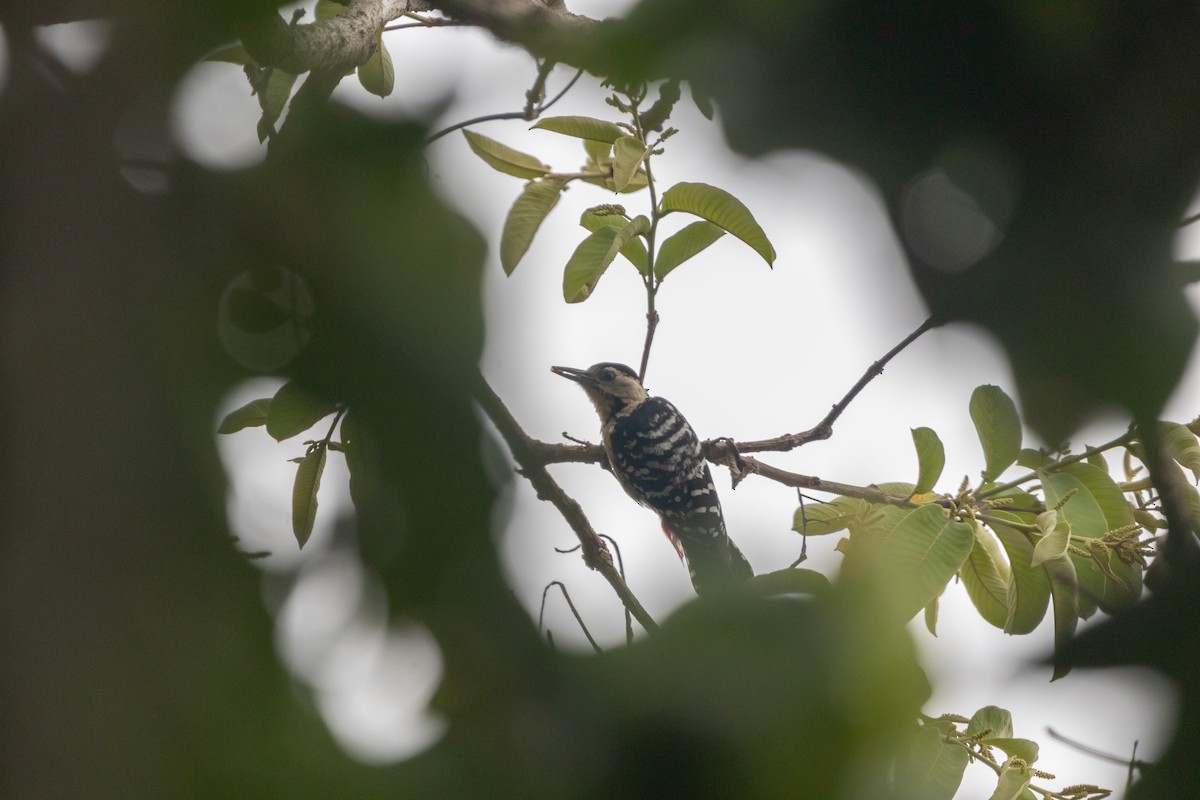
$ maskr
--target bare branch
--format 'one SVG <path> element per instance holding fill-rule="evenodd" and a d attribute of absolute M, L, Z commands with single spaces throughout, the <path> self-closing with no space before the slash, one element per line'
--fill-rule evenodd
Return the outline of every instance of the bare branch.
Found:
<path fill-rule="evenodd" d="M 750 474 L 756 474 L 790 487 L 807 489 L 860 499 L 875 503 L 884 503 L 906 508 L 916 507 L 908 498 L 888 493 L 874 487 L 862 487 L 825 480 L 819 477 L 799 474 L 780 469 L 764 463 L 752 457 L 739 455 L 735 444 L 727 440 L 719 440 L 714 443 L 706 443 L 706 457 L 715 464 L 728 467 L 732 473 L 735 485 Z"/>
<path fill-rule="evenodd" d="M 771 439 L 748 442 L 738 444 L 738 450 L 743 453 L 752 452 L 774 451 L 785 452 L 805 444 L 811 441 L 828 439 L 832 434 L 833 424 L 868 383 L 883 372 L 884 367 L 899 353 L 928 330 L 941 326 L 943 321 L 935 317 L 930 317 L 915 330 L 868 368 L 857 382 L 817 425 L 806 431 L 794 434 L 788 434 Z"/>
<path fill-rule="evenodd" d="M 614 565 L 611 553 L 593 528 L 578 503 L 566 494 L 546 470 L 544 464 L 535 454 L 539 443 L 527 436 L 499 397 L 480 375 L 476 382 L 475 396 L 484 411 L 496 426 L 520 468 L 519 472 L 531 483 L 540 499 L 549 501 L 559 510 L 579 539 L 584 562 L 588 567 L 597 571 L 609 582 L 625 607 L 648 632 L 655 632 L 658 626 L 629 588 Z"/>
<path fill-rule="evenodd" d="M 602 653 L 603 650 L 594 639 L 573 602 L 564 584 L 557 580 L 551 582 L 544 588 L 538 622 L 539 632 L 543 627 L 544 614 L 548 592 L 552 587 L 557 586 L 560 590 L 570 610 L 588 641 L 596 653 Z"/>

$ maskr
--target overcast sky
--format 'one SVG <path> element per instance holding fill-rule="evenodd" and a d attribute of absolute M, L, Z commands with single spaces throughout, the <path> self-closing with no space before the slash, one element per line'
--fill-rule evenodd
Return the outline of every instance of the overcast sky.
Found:
<path fill-rule="evenodd" d="M 671 123 L 682 130 L 653 165 L 661 187 L 683 180 L 716 184 L 744 200 L 779 252 L 774 268 L 729 236 L 668 277 L 659 295 L 660 322 L 646 383 L 650 390 L 675 402 L 703 438 L 757 439 L 810 428 L 871 364 L 925 318 L 875 189 L 857 174 L 815 153 L 787 152 L 752 161 L 728 152 L 717 124 L 702 119 L 684 93 Z M 585 233 L 576 223 L 584 207 L 620 201 L 633 213 L 646 213 L 646 193 L 617 198 L 595 187 L 571 186 L 512 277 L 504 277 L 495 249 L 503 218 L 523 182 L 487 168 L 455 132 L 429 148 L 430 177 L 448 203 L 470 218 L 490 240 L 485 296 L 488 332 L 483 372 L 530 435 L 559 442 L 562 432 L 597 442 L 599 422 L 579 388 L 549 372 L 550 365 L 585 366 L 605 359 L 637 364 L 645 331 L 645 297 L 633 268 L 618 259 L 587 302 L 569 307 L 561 299 L 562 266 Z M 1171 691 L 1149 673 L 1074 674 L 1050 687 L 1048 667 L 1029 665 L 1051 647 L 1050 625 L 1027 637 L 1007 637 L 977 616 L 960 587 L 952 584 L 943 598 L 937 639 L 916 622 L 912 629 L 937 690 L 925 712 L 968 714 L 991 703 L 1013 711 L 1016 734 L 1042 743 L 1041 768 L 1057 773 L 1056 786 L 1089 781 L 1120 789 L 1124 771 L 1055 744 L 1044 731 L 1047 724 L 1101 749 L 1123 754 L 1140 738 L 1139 756 L 1152 758 L 1168 734 Z M 268 580 L 266 597 L 286 622 L 280 648 L 292 665 L 318 688 L 318 699 L 339 738 L 363 756 L 384 759 L 417 749 L 439 730 L 436 722 L 417 713 L 436 676 L 436 649 L 419 627 L 394 624 L 386 637 L 378 599 L 356 618 L 357 593 L 377 593 L 352 558 L 325 559 L 287 599 Z M 953 491 L 964 475 L 977 480 L 983 461 L 966 406 L 975 386 L 991 382 L 1016 395 L 1006 360 L 985 334 L 963 325 L 931 332 L 899 356 L 838 421 L 833 439 L 762 459 L 783 468 L 851 484 L 915 479 L 917 467 L 909 430 L 920 425 L 935 428 L 947 448 L 940 491 Z M 530 57 L 473 30 L 400 30 L 386 38 L 396 65 L 396 93 L 380 101 L 348 78 L 335 96 L 342 102 L 388 118 L 422 117 L 448 100 L 433 128 L 489 113 L 519 110 L 534 73 Z M 555 553 L 576 543 L 565 521 L 517 480 L 496 528 L 514 589 L 535 616 L 546 583 L 563 580 L 600 643 L 615 646 L 624 638 L 620 605 L 602 578 L 583 567 L 579 556 Z M 597 529 L 620 542 L 630 586 L 657 620 L 694 596 L 686 573 L 651 513 L 629 501 L 612 478 L 591 465 L 559 465 L 553 474 L 582 505 Z M 287 572 L 301 563 L 288 520 L 295 440 L 278 446 L 257 429 L 219 440 L 232 477 L 230 518 L 249 549 L 271 549 L 268 572 Z M 247 166 L 265 155 L 254 134 L 258 110 L 238 67 L 209 63 L 195 69 L 177 96 L 175 132 L 184 155 L 223 170 Z M 715 470 L 730 533 L 759 572 L 785 567 L 799 555 L 801 542 L 790 529 L 796 492 L 753 476 L 731 491 L 728 472 Z M 512 120 L 473 128 L 570 172 L 583 161 L 581 144 Z M 323 485 L 317 530 L 304 554 L 321 553 L 346 493 L 341 465 L 333 457 Z M 617 119 L 587 76 L 550 112 Z M 1165 416 L 1183 422 L 1200 414 L 1200 367 L 1196 359 Z M 552 599 L 546 616 L 559 647 L 587 647 L 560 599 Z M 809 566 L 833 575 L 840 560 L 832 535 L 808 540 Z M 1098 419 L 1073 439 L 1077 447 L 1111 438 L 1126 422 Z M 226 409 L 271 393 L 278 380 L 250 380 L 229 396 Z M 985 768 L 972 766 L 959 797 L 976 797 L 994 785 Z M 571 2 L 571 10 L 596 16 L 619 12 L 628 2 Z M 1185 230 L 1180 253 L 1197 257 L 1200 241 Z M 560 67 L 547 85 L 553 94 L 572 73 Z"/>

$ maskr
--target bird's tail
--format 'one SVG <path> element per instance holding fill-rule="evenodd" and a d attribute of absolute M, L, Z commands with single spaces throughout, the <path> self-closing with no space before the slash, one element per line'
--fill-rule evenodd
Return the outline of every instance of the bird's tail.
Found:
<path fill-rule="evenodd" d="M 664 518 L 662 522 L 664 532 L 688 567 L 693 585 L 698 594 L 743 582 L 753 576 L 753 569 L 739 549 L 727 535 L 723 520 L 719 514 L 700 514 L 677 520 Z"/>

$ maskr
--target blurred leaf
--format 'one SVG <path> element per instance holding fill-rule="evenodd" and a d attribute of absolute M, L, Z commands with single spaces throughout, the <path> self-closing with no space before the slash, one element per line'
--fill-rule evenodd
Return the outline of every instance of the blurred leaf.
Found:
<path fill-rule="evenodd" d="M 689 224 L 666 239 L 661 244 L 655 264 L 656 277 L 660 281 L 675 268 L 704 250 L 723 236 L 725 231 L 712 223 L 703 220 Z"/>
<path fill-rule="evenodd" d="M 575 250 L 565 268 L 563 281 L 564 299 L 569 303 L 582 302 L 588 298 L 611 262 L 632 237 L 649 230 L 649 221 L 643 216 L 638 216 L 622 228 L 604 227 L 589 235 Z"/>
<path fill-rule="evenodd" d="M 689 88 L 694 103 L 701 114 L 706 119 L 712 121 L 715 111 L 713 106 L 711 97 L 696 88 L 694 84 L 689 81 Z"/>
<path fill-rule="evenodd" d="M 316 423 L 336 410 L 336 403 L 313 394 L 294 381 L 289 381 L 279 389 L 271 400 L 266 425 L 267 432 L 277 441 L 282 441 L 310 429 Z"/>
<path fill-rule="evenodd" d="M 498 171 L 520 178 L 529 179 L 544 177 L 552 169 L 533 156 L 516 150 L 486 136 L 464 129 L 463 133 L 472 151 L 489 165 Z"/>
<path fill-rule="evenodd" d="M 918 456 L 919 470 L 919 475 L 914 492 L 918 494 L 923 494 L 931 491 L 941 475 L 945 462 L 945 453 L 943 445 L 935 432 L 927 427 L 919 427 L 911 431 L 914 444 Z"/>
<path fill-rule="evenodd" d="M 218 48 L 207 55 L 204 60 L 210 62 L 222 62 L 243 65 L 253 63 L 253 60 L 239 42 L 222 47 Z"/>
<path fill-rule="evenodd" d="M 984 482 L 992 481 L 1016 461 L 1021 449 L 1021 426 L 1014 402 L 998 386 L 986 385 L 975 388 L 969 403 L 970 415 L 974 423 L 985 457 Z"/>
<path fill-rule="evenodd" d="M 823 503 L 808 503 L 797 508 L 794 514 L 793 530 L 804 535 L 824 535 L 847 529 L 853 520 L 860 519 L 870 506 L 864 501 L 853 498 L 839 497 L 829 502 Z"/>
<path fill-rule="evenodd" d="M 627 135 L 623 129 L 614 123 L 585 116 L 559 116 L 540 119 L 530 129 L 542 129 L 586 140 L 605 143 L 611 145 L 620 138 Z"/>
<path fill-rule="evenodd" d="M 595 213 L 592 209 L 588 209 L 581 216 L 580 225 L 593 233 L 605 227 L 623 228 L 629 223 L 628 218 L 620 214 L 600 215 Z M 635 236 L 629 239 L 619 252 L 644 276 L 648 270 L 648 256 L 646 248 L 641 237 Z"/>
<path fill-rule="evenodd" d="M 389 51 L 384 43 L 381 30 L 376 39 L 376 47 L 371 56 L 357 68 L 358 79 L 363 88 L 372 94 L 384 98 L 390 95 L 394 88 L 394 66 Z"/>
<path fill-rule="evenodd" d="M 324 442 L 318 442 L 306 455 L 297 469 L 293 490 L 292 505 L 292 519 L 293 531 L 299 547 L 303 548 L 312 533 L 318 506 L 318 492 L 327 454 L 327 449 Z"/>
<path fill-rule="evenodd" d="M 1160 427 L 1163 440 L 1172 458 L 1185 468 L 1191 470 L 1195 481 L 1200 481 L 1200 445 L 1197 441 L 1197 437 L 1186 426 L 1171 422 L 1161 422 Z"/>
<path fill-rule="evenodd" d="M 969 758 L 966 748 L 961 744 L 946 741 L 941 731 L 933 725 L 923 725 L 915 732 L 909 746 L 897 760 L 896 771 L 895 798 L 920 798 L 924 800 L 952 800 L 961 783 Z"/>
<path fill-rule="evenodd" d="M 224 417 L 217 430 L 221 434 L 230 434 L 251 427 L 262 426 L 266 424 L 271 403 L 271 398 L 261 398 L 253 401 L 231 412 Z"/>
<path fill-rule="evenodd" d="M 499 247 L 501 263 L 506 275 L 510 275 L 526 252 L 544 219 L 555 206 L 560 198 L 564 183 L 554 180 L 529 181 L 515 201 L 509 211 L 505 221 Z"/>
<path fill-rule="evenodd" d="M 275 302 L 264 294 L 253 289 L 244 287 L 237 287 L 228 292 L 228 319 L 236 328 L 249 333 L 264 333 L 279 327 L 291 319 L 290 310 Z"/>
<path fill-rule="evenodd" d="M 744 242 L 760 254 L 770 266 L 777 256 L 768 238 L 751 213 L 741 201 L 724 190 L 706 184 L 681 182 L 674 185 L 663 194 L 660 205 L 663 212 L 682 211 L 696 215 L 722 228 Z"/>
<path fill-rule="evenodd" d="M 925 606 L 923 615 L 926 628 L 930 634 L 936 637 L 937 635 L 936 629 L 939 609 L 939 597 L 935 597 L 930 603 Z"/>
<path fill-rule="evenodd" d="M 940 594 L 970 554 L 974 538 L 969 525 L 951 519 L 945 510 L 936 505 L 923 505 L 907 513 L 881 543 L 878 555 L 880 564 L 889 581 L 888 592 L 897 617 L 908 620 Z"/>
<path fill-rule="evenodd" d="M 970 554 L 960 570 L 960 576 L 967 594 L 983 619 L 997 628 L 1004 628 L 1008 618 L 1008 589 L 1010 574 L 1008 563 L 1001 553 L 999 543 L 991 532 L 976 523 L 973 527 L 975 540 Z"/>
<path fill-rule="evenodd" d="M 756 575 L 746 582 L 746 587 L 753 593 L 764 596 L 774 596 L 786 594 L 808 594 L 821 597 L 831 590 L 830 580 L 820 572 L 801 568 L 786 568 L 770 572 Z"/>
<path fill-rule="evenodd" d="M 672 79 L 663 82 L 660 86 L 659 97 L 651 107 L 640 114 L 640 123 L 643 131 L 663 131 L 666 122 L 673 110 L 675 104 L 681 96 L 679 79 Z"/>
<path fill-rule="evenodd" d="M 648 147 L 639 139 L 628 136 L 622 136 L 615 141 L 613 147 L 614 158 L 613 165 L 613 180 L 614 188 L 618 191 L 625 189 L 638 171 L 646 157 L 651 154 L 652 148 Z"/>

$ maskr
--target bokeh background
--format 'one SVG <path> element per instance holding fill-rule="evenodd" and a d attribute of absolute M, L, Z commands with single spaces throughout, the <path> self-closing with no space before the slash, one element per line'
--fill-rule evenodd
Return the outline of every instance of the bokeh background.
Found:
<path fill-rule="evenodd" d="M 759 439 L 812 427 L 874 361 L 923 321 L 927 313 L 904 268 L 904 258 L 876 187 L 866 178 L 818 153 L 790 151 L 748 160 L 729 151 L 718 124 L 704 119 L 684 95 L 670 122 L 680 130 L 653 165 L 662 187 L 681 180 L 707 182 L 734 193 L 751 209 L 780 254 L 773 269 L 729 236 L 669 277 L 658 296 L 660 322 L 646 382 L 650 391 L 673 400 L 704 438 Z M 271 554 L 254 562 L 262 572 L 262 601 L 274 616 L 278 656 L 304 685 L 339 744 L 359 759 L 384 765 L 423 751 L 443 732 L 443 721 L 425 707 L 441 674 L 439 649 L 422 625 L 388 616 L 381 586 L 354 554 L 346 473 L 337 453 L 329 458 L 315 533 L 301 552 L 290 531 L 291 483 L 299 440 L 278 444 L 256 429 L 216 438 L 229 481 L 227 513 L 239 549 Z M 561 268 L 584 232 L 576 223 L 584 208 L 614 199 L 595 187 L 573 186 L 547 220 L 515 274 L 505 277 L 497 257 L 497 235 L 522 182 L 487 168 L 456 131 L 428 147 L 424 164 L 435 192 L 486 235 L 484 375 L 531 435 L 558 442 L 564 433 L 596 442 L 599 433 L 592 409 L 578 389 L 548 372 L 551 364 L 582 366 L 604 359 L 637 363 L 645 331 L 643 286 L 629 265 L 616 262 L 587 303 L 569 306 L 561 302 Z M 1175 697 L 1168 683 L 1146 670 L 1078 671 L 1049 685 L 1050 625 L 1026 637 L 1007 637 L 975 615 L 964 592 L 952 584 L 942 599 L 937 637 L 912 622 L 922 661 L 937 690 L 924 712 L 966 714 L 991 703 L 1012 710 L 1017 733 L 1042 744 L 1041 768 L 1057 773 L 1060 783 L 1091 782 L 1120 790 L 1126 769 L 1081 754 L 1046 735 L 1049 726 L 1098 750 L 1153 759 L 1170 736 Z M 977 477 L 983 462 L 966 406 L 973 387 L 990 382 L 1018 395 L 1004 354 L 982 330 L 958 324 L 929 332 L 895 359 L 838 421 L 832 439 L 763 459 L 786 469 L 856 485 L 916 478 L 909 428 L 932 426 L 947 446 L 942 491 L 953 491 L 962 476 Z M 382 120 L 418 120 L 434 130 L 482 115 L 520 109 L 536 68 L 528 54 L 474 29 L 400 30 L 385 37 L 396 66 L 396 92 L 384 101 L 346 79 L 334 94 L 335 101 Z M 576 543 L 566 523 L 521 480 L 508 484 L 493 525 L 509 585 L 531 617 L 538 617 L 546 584 L 563 581 L 600 644 L 617 647 L 625 636 L 621 606 L 602 579 L 585 568 L 578 553 L 558 553 Z M 231 173 L 259 164 L 267 153 L 254 134 L 259 109 L 238 66 L 202 62 L 188 73 L 172 96 L 171 142 L 175 152 L 207 168 Z M 595 466 L 558 465 L 553 474 L 583 506 L 596 528 L 620 544 L 629 585 L 656 619 L 663 620 L 693 596 L 686 573 L 649 512 L 636 506 Z M 759 572 L 785 567 L 799 557 L 803 543 L 790 526 L 798 501 L 795 492 L 754 476 L 731 490 L 727 473 L 716 471 L 730 533 Z M 584 159 L 578 141 L 505 120 L 471 127 L 568 172 Z M 38 39 L 68 70 L 85 74 L 105 51 L 110 31 L 99 22 L 41 28 Z M 610 117 L 603 88 L 586 74 L 549 113 Z M 545 603 L 545 627 L 563 651 L 587 652 L 590 648 L 557 593 Z M 1164 416 L 1182 423 L 1200 414 L 1200 360 L 1195 355 Z M 276 389 L 283 379 L 266 375 L 243 380 L 222 399 L 213 427 L 224 413 Z M 1127 423 L 1115 414 L 1091 420 L 1071 441 L 1077 448 L 1113 438 Z M 833 576 L 839 566 L 834 536 L 807 540 L 807 565 Z M 576 1 L 571 10 L 597 18 L 623 14 L 631 4 L 616 0 Z M 971 767 L 959 797 L 981 796 L 995 781 L 985 769 Z M 1176 245 L 1180 257 L 1200 257 L 1200 233 L 1184 227 Z M 559 66 L 546 86 L 553 95 L 575 74 Z M 486 441 L 495 470 L 509 468 L 502 445 Z M 634 214 L 647 202 L 644 194 L 619 198 Z M 1190 287 L 1189 302 L 1200 310 L 1200 287 Z M 1025 446 L 1042 445 L 1030 432 Z"/>

